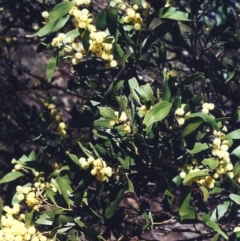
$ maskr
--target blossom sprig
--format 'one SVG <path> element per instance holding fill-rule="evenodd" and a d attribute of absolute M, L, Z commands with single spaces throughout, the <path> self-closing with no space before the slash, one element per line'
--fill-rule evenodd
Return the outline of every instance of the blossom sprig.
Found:
<path fill-rule="evenodd" d="M 111 177 L 113 172 L 111 167 L 107 166 L 106 162 L 101 158 L 94 159 L 93 157 L 90 157 L 87 159 L 83 157 L 82 156 L 79 160 L 79 164 L 80 163 L 82 168 L 86 170 L 91 166 L 92 167 L 91 171 L 91 175 L 95 176 L 97 180 L 102 182 L 107 180 L 107 177 Z"/>
<path fill-rule="evenodd" d="M 207 188 L 212 189 L 215 185 L 216 180 L 219 180 L 221 176 L 226 175 L 227 175 L 231 178 L 234 178 L 233 167 L 233 165 L 230 158 L 230 154 L 228 151 L 229 147 L 229 143 L 230 143 L 228 139 L 225 139 L 225 135 L 222 131 L 218 131 L 214 130 L 213 132 L 213 136 L 214 138 L 212 142 L 211 153 L 213 157 L 213 160 L 217 161 L 216 162 L 216 166 L 212 171 L 211 169 L 210 175 L 204 176 L 206 177 L 195 178 L 186 183 L 187 186 L 192 186 L 194 182 L 195 183 L 199 183 L 198 184 Z M 197 172 L 201 170 L 202 168 L 194 158 L 194 162 L 191 164 L 186 165 L 182 168 L 180 173 L 179 176 L 183 179 L 188 175 L 186 174 Z M 240 182 L 240 178 L 236 178 L 238 182 Z M 225 130 L 224 126 L 223 129 Z"/>
<path fill-rule="evenodd" d="M 175 116 L 179 126 L 185 125 L 184 124 L 185 122 L 188 117 L 186 117 L 192 113 L 190 112 L 186 112 L 185 109 L 186 104 L 181 104 L 181 107 L 176 109 L 175 114 Z"/>
<path fill-rule="evenodd" d="M 30 227 L 26 227 L 25 224 L 25 215 L 20 213 L 22 207 L 18 204 L 14 204 L 12 208 L 8 206 L 4 206 L 3 210 L 4 212 L 0 221 L 1 221 L 0 240 L 4 241 L 8 241 L 12 240 L 17 241 L 52 241 L 52 239 L 48 239 L 44 234 L 37 230 L 35 226 L 34 225 L 30 225 Z"/>
<path fill-rule="evenodd" d="M 72 21 L 75 28 L 79 29 L 80 36 L 73 38 L 68 36 L 64 33 L 59 33 L 57 37 L 53 38 L 50 45 L 54 48 L 63 48 L 65 53 L 65 57 L 71 58 L 73 65 L 77 65 L 84 57 L 95 57 L 100 58 L 106 62 L 106 68 L 115 68 L 118 64 L 114 57 L 112 53 L 113 49 L 113 44 L 115 40 L 112 36 L 107 36 L 107 33 L 103 31 L 97 31 L 96 27 L 93 23 L 94 17 L 87 7 L 90 3 L 90 0 L 73 0 L 74 4 L 73 8 L 69 11 L 69 15 L 72 17 Z M 82 44 L 83 40 L 84 32 L 89 32 L 89 49 L 84 49 Z M 47 19 L 48 15 L 46 11 L 41 14 Z M 109 39 L 111 40 L 109 43 Z"/>

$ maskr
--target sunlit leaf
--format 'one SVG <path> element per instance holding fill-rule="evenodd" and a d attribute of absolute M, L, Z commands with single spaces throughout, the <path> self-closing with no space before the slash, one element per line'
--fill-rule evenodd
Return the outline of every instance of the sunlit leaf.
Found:
<path fill-rule="evenodd" d="M 10 182 L 15 180 L 18 179 L 18 178 L 23 176 L 24 175 L 20 172 L 16 171 L 15 172 L 11 172 L 6 174 L 0 181 L 0 184 Z"/>
<path fill-rule="evenodd" d="M 213 212 L 211 216 L 210 221 L 214 222 L 218 222 L 224 215 L 228 210 L 230 206 L 230 201 L 226 201 L 221 204 L 219 204 Z"/>
<path fill-rule="evenodd" d="M 62 2 L 56 5 L 49 14 L 49 20 L 50 22 L 54 22 L 63 17 L 71 10 L 74 5 L 74 2 L 70 1 L 64 1 L 66 2 Z"/>
<path fill-rule="evenodd" d="M 229 198 L 239 205 L 240 205 L 240 196 L 236 194 L 231 194 L 230 193 Z"/>
<path fill-rule="evenodd" d="M 213 222 L 209 221 L 211 222 L 207 222 L 206 225 L 210 228 L 217 232 L 218 233 L 226 239 L 228 239 L 228 237 L 221 229 L 217 223 Z"/>
<path fill-rule="evenodd" d="M 143 121 L 143 125 L 144 124 L 147 126 L 149 126 L 156 122 L 161 120 L 165 118 L 169 113 L 172 105 L 170 102 L 164 101 L 160 101 L 160 102 L 154 105 L 147 113 Z"/>
<path fill-rule="evenodd" d="M 164 7 L 159 10 L 158 15 L 161 18 L 166 18 L 175 20 L 180 21 L 192 21 L 192 20 L 188 18 L 188 13 L 186 12 L 184 12 L 176 8 L 172 7 Z"/>
<path fill-rule="evenodd" d="M 42 37 L 49 34 L 56 32 L 62 28 L 67 22 L 68 21 L 70 16 L 66 16 L 64 17 L 59 19 L 53 22 L 49 22 L 42 28 L 36 33 L 34 34 L 40 37 Z"/>
<path fill-rule="evenodd" d="M 192 172 L 187 174 L 183 181 L 183 184 L 185 184 L 192 180 L 193 179 L 206 176 L 209 175 L 209 170 L 207 169 L 202 169 L 204 170 L 195 171 L 197 172 Z"/>

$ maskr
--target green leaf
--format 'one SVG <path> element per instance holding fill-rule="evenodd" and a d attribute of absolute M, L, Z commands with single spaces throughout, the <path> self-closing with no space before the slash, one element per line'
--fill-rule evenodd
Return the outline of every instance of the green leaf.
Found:
<path fill-rule="evenodd" d="M 237 204 L 240 205 L 240 196 L 236 194 L 231 194 L 230 193 L 229 198 Z"/>
<path fill-rule="evenodd" d="M 80 35 L 79 29 L 75 28 L 77 29 L 72 30 L 67 33 L 66 34 L 66 39 L 64 41 L 65 44 L 69 39 L 74 39 Z"/>
<path fill-rule="evenodd" d="M 167 199 L 169 205 L 172 205 L 173 203 L 174 197 L 172 193 L 167 189 L 166 189 L 164 193 L 164 195 Z"/>
<path fill-rule="evenodd" d="M 82 150 L 85 154 L 86 156 L 91 157 L 92 156 L 92 152 L 91 152 L 84 147 L 79 141 L 78 143 L 79 145 Z"/>
<path fill-rule="evenodd" d="M 53 22 L 49 22 L 42 28 L 36 33 L 34 34 L 40 37 L 42 37 L 51 33 L 57 32 L 59 30 L 64 26 L 69 19 L 70 16 L 66 16 L 66 17 L 61 18 Z"/>
<path fill-rule="evenodd" d="M 117 63 L 118 61 L 118 65 L 122 66 L 124 69 L 127 61 L 127 59 L 132 55 L 130 54 L 125 54 L 119 58 L 118 59 Z"/>
<path fill-rule="evenodd" d="M 207 188 L 203 187 L 205 186 L 200 186 L 201 192 L 202 190 L 204 202 L 206 202 L 208 200 L 209 196 L 209 192 L 208 192 Z"/>
<path fill-rule="evenodd" d="M 236 130 L 235 130 L 231 132 L 226 135 L 225 135 L 224 139 L 240 139 L 240 129 Z"/>
<path fill-rule="evenodd" d="M 98 15 L 96 19 L 96 26 L 97 30 L 103 31 L 105 30 L 107 26 L 106 17 L 107 16 L 104 10 L 101 10 Z"/>
<path fill-rule="evenodd" d="M 187 123 L 190 123 L 186 126 L 181 135 L 181 137 L 184 137 L 190 134 L 195 131 L 196 131 L 196 130 L 203 122 L 201 118 L 196 118 L 192 120 L 191 120 Z"/>
<path fill-rule="evenodd" d="M 151 30 L 146 38 L 143 42 L 142 47 L 142 54 L 147 53 L 153 44 L 154 44 L 160 39 L 164 37 L 171 29 L 176 23 L 175 21 L 166 21 L 160 24 L 152 30 Z"/>
<path fill-rule="evenodd" d="M 122 113 L 124 111 L 126 111 L 127 104 L 128 102 L 127 101 L 127 97 L 125 96 L 116 96 L 116 99 L 115 97 L 117 104 L 118 102 L 119 108 L 119 112 Z"/>
<path fill-rule="evenodd" d="M 106 17 L 106 21 L 108 29 L 111 35 L 115 36 L 116 35 L 118 19 L 118 9 L 114 7 L 110 7 L 107 12 Z"/>
<path fill-rule="evenodd" d="M 150 99 L 152 106 L 155 102 L 155 97 L 154 99 L 153 91 L 149 84 L 145 84 L 147 85 L 143 85 L 135 88 L 135 90 L 140 97 L 141 100 L 144 101 L 149 101 Z"/>
<path fill-rule="evenodd" d="M 65 1 L 67 2 L 62 2 L 56 5 L 49 14 L 49 20 L 50 22 L 54 22 L 61 18 L 62 17 L 63 17 L 67 14 L 68 14 L 70 10 L 71 10 L 74 5 L 74 2 L 70 1 Z"/>
<path fill-rule="evenodd" d="M 49 60 L 46 70 L 46 75 L 48 82 L 51 82 L 52 77 L 56 68 L 58 60 L 58 54 L 56 54 Z"/>
<path fill-rule="evenodd" d="M 85 227 L 85 225 L 80 219 L 82 218 L 78 217 L 76 218 L 74 218 L 74 220 L 78 225 L 78 226 L 82 228 L 83 227 Z"/>
<path fill-rule="evenodd" d="M 218 233 L 215 235 L 214 236 L 212 239 L 212 241 L 218 241 L 219 239 L 219 234 Z"/>
<path fill-rule="evenodd" d="M 114 214 L 117 209 L 118 206 L 122 199 L 124 190 L 122 187 L 118 193 L 116 197 L 113 201 L 111 201 L 109 205 L 105 210 L 105 215 L 106 219 L 110 219 Z"/>
<path fill-rule="evenodd" d="M 24 175 L 20 172 L 16 171 L 15 172 L 11 172 L 6 174 L 0 181 L 0 184 L 5 183 L 7 183 L 15 180 L 18 179 L 18 178 L 23 176 Z"/>
<path fill-rule="evenodd" d="M 134 193 L 134 186 L 131 180 L 127 177 L 128 183 L 128 187 L 130 192 Z"/>
<path fill-rule="evenodd" d="M 121 157 L 117 157 L 118 161 L 120 162 L 122 166 L 125 170 L 129 170 L 130 166 L 129 168 L 129 162 L 127 160 L 123 160 Z"/>
<path fill-rule="evenodd" d="M 204 76 L 204 74 L 202 73 L 198 73 L 194 74 L 190 76 L 189 76 L 184 80 L 183 81 L 181 84 L 186 87 L 187 87 L 194 83 L 194 82 L 199 80 L 203 78 Z"/>
<path fill-rule="evenodd" d="M 218 167 L 219 163 L 218 159 L 214 157 L 210 158 L 205 158 L 202 162 L 202 164 L 211 168 L 212 169 L 214 169 Z"/>
<path fill-rule="evenodd" d="M 94 127 L 103 127 L 108 128 L 112 128 L 114 127 L 110 124 L 110 120 L 109 119 L 105 119 L 101 118 L 102 119 L 95 120 L 94 123 Z"/>
<path fill-rule="evenodd" d="M 57 194 L 50 188 L 46 188 L 46 194 L 47 198 L 48 198 L 57 206 L 58 206 L 56 202 L 54 196 Z"/>
<path fill-rule="evenodd" d="M 26 210 L 25 213 L 25 227 L 28 228 L 29 228 L 31 223 L 32 223 L 33 213 L 34 215 L 34 208 L 29 214 Z"/>
<path fill-rule="evenodd" d="M 181 221 L 186 220 L 192 219 L 196 219 L 196 213 L 195 209 L 191 206 L 189 205 L 190 203 L 191 193 L 189 193 L 185 198 L 182 204 L 179 209 L 178 214 L 179 212 L 180 219 Z"/>
<path fill-rule="evenodd" d="M 160 102 L 154 105 L 147 113 L 143 121 L 143 125 L 144 124 L 147 126 L 149 126 L 156 122 L 161 120 L 165 118 L 169 113 L 171 109 L 172 104 L 170 102 L 164 101 L 160 101 Z"/>
<path fill-rule="evenodd" d="M 79 159 L 76 155 L 70 154 L 69 155 L 70 159 L 75 162 L 78 166 L 81 166 L 80 162 L 79 164 Z"/>
<path fill-rule="evenodd" d="M 228 239 L 228 237 L 221 229 L 218 225 L 217 223 L 213 222 L 209 221 L 211 222 L 207 222 L 206 225 L 207 226 L 215 231 L 221 235 L 226 239 Z"/>
<path fill-rule="evenodd" d="M 205 122 L 209 124 L 212 128 L 218 131 L 219 131 L 219 128 L 216 122 L 212 117 L 207 114 L 203 113 L 196 113 L 188 115 L 188 118 L 200 118 Z"/>
<path fill-rule="evenodd" d="M 177 185 L 175 186 L 179 187 L 182 183 L 182 178 L 178 175 L 176 176 L 171 180 Z"/>
<path fill-rule="evenodd" d="M 240 194 L 240 187 L 238 183 L 236 182 L 231 178 L 227 175 L 226 177 L 229 183 L 230 182 L 232 186 L 232 187 L 238 191 Z"/>
<path fill-rule="evenodd" d="M 214 211 L 213 212 L 210 219 L 211 222 L 218 222 L 224 215 L 228 210 L 231 202 L 230 201 L 226 201 L 223 203 L 218 205 Z"/>
<path fill-rule="evenodd" d="M 2 220 L 3 204 L 1 196 L 0 199 L 0 220 Z"/>
<path fill-rule="evenodd" d="M 111 84 L 106 92 L 104 97 L 105 97 L 112 94 L 116 94 L 121 87 L 123 86 L 124 80 L 118 80 L 112 83 Z"/>
<path fill-rule="evenodd" d="M 162 93 L 162 99 L 168 101 L 170 100 L 171 96 L 171 91 L 169 83 L 169 79 L 168 78 L 164 80 L 163 88 Z"/>
<path fill-rule="evenodd" d="M 69 209 L 72 204 L 73 206 L 73 202 L 74 201 L 70 200 L 69 196 L 71 196 L 71 194 L 73 191 L 70 185 L 70 181 L 67 175 L 66 174 L 64 175 L 59 175 L 56 180 L 57 184 L 58 183 L 61 193 L 61 194 L 68 205 Z"/>
<path fill-rule="evenodd" d="M 43 212 L 35 222 L 36 224 L 43 225 L 48 225 L 46 226 L 50 225 L 49 226 L 53 224 L 53 222 L 54 221 L 50 220 L 54 218 L 48 216 L 46 212 L 44 212 L 44 214 Z"/>
<path fill-rule="evenodd" d="M 237 157 L 240 161 L 240 146 L 238 146 L 238 147 L 234 149 L 231 153 L 231 155 Z"/>
<path fill-rule="evenodd" d="M 192 180 L 193 179 L 201 177 L 208 176 L 209 174 L 209 170 L 207 169 L 203 169 L 201 170 L 196 172 L 188 173 L 184 179 L 183 182 L 183 184 L 185 184 Z"/>
<path fill-rule="evenodd" d="M 85 30 L 83 36 L 82 41 L 83 47 L 86 52 L 88 52 L 89 47 L 90 45 L 90 41 L 89 43 L 90 39 L 90 32 L 87 30 Z"/>
<path fill-rule="evenodd" d="M 102 116 L 107 119 L 114 120 L 118 120 L 118 116 L 115 115 L 117 114 L 115 114 L 113 109 L 109 107 L 98 107 L 100 111 L 101 116 Z"/>
<path fill-rule="evenodd" d="M 190 151 L 188 152 L 192 155 L 193 155 L 200 152 L 210 148 L 208 144 L 206 143 L 204 143 L 196 142 L 193 149 Z"/>
<path fill-rule="evenodd" d="M 240 162 L 238 162 L 240 161 L 236 162 L 234 168 L 233 169 L 234 177 L 239 174 L 240 174 Z"/>
<path fill-rule="evenodd" d="M 161 18 L 166 18 L 175 20 L 180 21 L 193 21 L 188 18 L 188 13 L 177 9 L 178 8 L 170 7 L 164 7 L 159 10 L 158 15 Z"/>

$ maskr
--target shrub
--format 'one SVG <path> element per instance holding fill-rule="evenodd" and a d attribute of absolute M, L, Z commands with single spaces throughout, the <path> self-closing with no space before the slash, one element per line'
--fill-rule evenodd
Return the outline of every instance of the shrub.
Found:
<path fill-rule="evenodd" d="M 240 234 L 237 226 L 240 184 L 239 140 L 240 132 L 238 125 L 238 86 L 239 72 L 235 62 L 234 50 L 239 47 L 237 32 L 237 3 L 222 1 L 171 1 L 155 3 L 136 1 L 111 1 L 108 9 L 100 11 L 95 19 L 90 1 L 80 1 L 76 0 L 59 2 L 50 12 L 42 12 L 45 24 L 35 35 L 50 40 L 43 44 L 54 53 L 48 64 L 46 74 L 47 81 L 51 82 L 58 63 L 70 63 L 73 67 L 72 74 L 80 78 L 75 80 L 74 85 L 83 90 L 95 89 L 100 81 L 102 86 L 85 104 L 81 113 L 73 109 L 71 122 L 66 122 L 53 103 L 44 103 L 46 109 L 41 115 L 43 125 L 40 140 L 42 148 L 35 157 L 34 151 L 29 155 L 13 161 L 14 169 L 1 179 L 0 183 L 6 183 L 24 177 L 28 182 L 24 185 L 18 185 L 12 201 L 13 207 L 3 206 L 1 236 L 6 240 L 80 240 L 84 237 L 88 240 L 128 240 L 134 236 L 140 237 L 144 231 L 160 227 L 174 219 L 182 223 L 202 223 L 207 231 L 195 230 L 200 239 L 212 238 L 217 241 L 221 237 L 234 240 Z M 161 218 L 154 212 L 149 200 L 156 195 L 163 197 Z M 121 202 L 127 197 L 134 197 L 138 208 L 131 212 L 123 208 Z M 82 127 L 88 127 L 90 131 L 75 138 L 70 129 L 83 122 Z M 127 218 L 137 217 L 142 222 L 128 229 Z M 50 145 L 46 139 L 53 134 L 55 139 L 54 145 Z M 143 75 L 144 70 L 156 72 L 158 76 Z M 10 228 L 13 221 L 19 229 Z M 44 130 L 47 124 L 49 128 Z"/>

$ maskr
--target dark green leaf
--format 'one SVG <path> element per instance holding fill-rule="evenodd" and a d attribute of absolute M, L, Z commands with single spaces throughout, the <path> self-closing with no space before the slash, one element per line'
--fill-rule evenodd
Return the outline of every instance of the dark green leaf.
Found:
<path fill-rule="evenodd" d="M 146 38 L 143 42 L 142 47 L 142 54 L 143 54 L 149 51 L 149 48 L 160 39 L 166 35 L 176 23 L 175 21 L 166 21 L 160 24 L 152 30 L 151 30 Z"/>
<path fill-rule="evenodd" d="M 113 7 L 110 7 L 107 12 L 106 19 L 107 26 L 109 31 L 111 35 L 115 36 L 116 35 L 118 19 L 118 9 Z"/>
<path fill-rule="evenodd" d="M 96 19 L 96 26 L 97 30 L 104 31 L 106 28 L 107 27 L 106 16 L 105 10 L 101 10 L 98 15 Z"/>
<path fill-rule="evenodd" d="M 108 219 L 110 219 L 114 214 L 117 209 L 118 206 L 122 199 L 124 190 L 122 187 L 118 193 L 116 197 L 113 201 L 111 201 L 109 205 L 105 210 L 105 217 Z"/>
<path fill-rule="evenodd" d="M 196 81 L 201 80 L 204 76 L 204 74 L 202 73 L 197 73 L 195 74 L 194 74 L 190 76 L 188 76 L 184 81 L 183 79 L 182 85 L 186 87 L 190 86 L 192 84 Z"/>

